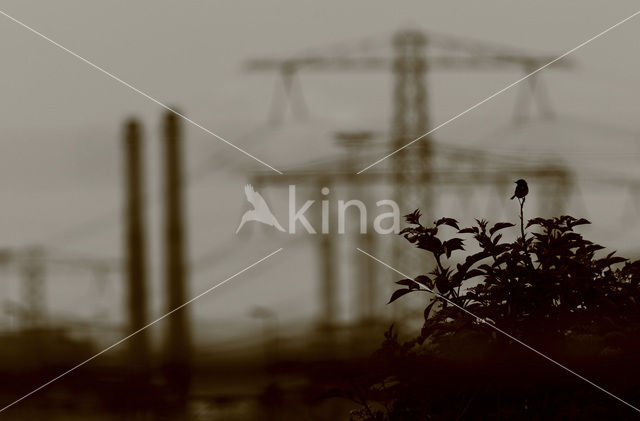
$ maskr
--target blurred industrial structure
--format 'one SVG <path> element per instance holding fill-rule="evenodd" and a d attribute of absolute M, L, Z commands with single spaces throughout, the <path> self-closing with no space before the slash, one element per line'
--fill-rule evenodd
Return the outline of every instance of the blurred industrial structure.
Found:
<path fill-rule="evenodd" d="M 5 376 L 28 373 L 23 384 L 0 393 L 7 402 L 95 353 L 95 344 L 73 337 L 74 326 L 97 326 L 93 321 L 59 321 L 47 309 L 48 278 L 59 267 L 80 271 L 99 284 L 124 280 L 125 327 L 116 331 L 122 336 L 140 331 L 127 342 L 127 351 L 77 375 L 84 379 L 94 376 L 104 380 L 95 390 L 108 408 L 119 407 L 115 400 L 127 400 L 130 412 L 153 412 L 154 398 L 169 403 L 179 420 L 237 402 L 252 401 L 254 419 L 298 419 L 291 413 L 279 412 L 287 391 L 277 384 L 284 377 L 298 399 L 316 381 L 328 380 L 327 360 L 339 366 L 368 354 L 380 341 L 382 332 L 392 319 L 405 318 L 412 311 L 390 315 L 379 310 L 388 297 L 382 283 L 389 284 L 372 261 L 350 250 L 357 246 L 372 253 L 392 257 L 395 266 L 413 275 L 428 269 L 430 262 L 418 262 L 403 239 L 380 239 L 373 233 L 369 216 L 367 234 L 353 232 L 339 238 L 331 231 L 310 237 L 294 236 L 287 242 L 316 241 L 317 259 L 318 297 L 321 310 L 317 323 L 321 329 L 305 331 L 302 339 L 286 343 L 278 338 L 281 323 L 276 312 L 263 306 L 250 313 L 263 322 L 264 334 L 245 356 L 229 355 L 208 359 L 200 355 L 189 310 L 184 307 L 170 316 L 160 345 L 154 344 L 144 327 L 149 323 L 150 302 L 146 209 L 149 202 L 144 182 L 144 133 L 141 123 L 134 119 L 125 122 L 122 142 L 124 167 L 124 261 L 69 255 L 41 245 L 19 250 L 2 250 L 0 264 L 17 269 L 21 282 L 21 302 L 4 301 L 4 308 L 18 323 L 2 334 L 6 365 L 1 371 Z M 513 68 L 529 73 L 556 57 L 525 54 L 502 46 L 414 30 L 406 30 L 380 40 L 364 40 L 281 59 L 268 58 L 248 61 L 248 71 L 275 71 L 280 75 L 285 96 L 275 97 L 271 117 L 276 122 L 290 101 L 297 119 L 308 114 L 297 75 L 303 71 L 384 71 L 393 75 L 393 111 L 388 134 L 366 130 L 335 132 L 335 141 L 342 146 L 342 153 L 287 169 L 283 175 L 256 170 L 245 174 L 258 189 L 296 185 L 313 199 L 322 200 L 320 191 L 325 187 L 337 192 L 347 190 L 350 196 L 374 203 L 378 194 L 394 196 L 404 215 L 419 207 L 427 220 L 434 218 L 446 191 L 455 191 L 459 210 L 470 209 L 475 196 L 489 197 L 490 213 L 497 215 L 509 196 L 515 174 L 537 186 L 544 197 L 538 215 L 562 214 L 577 182 L 571 169 L 559 160 L 533 161 L 526 157 L 494 150 L 454 146 L 425 134 L 433 125 L 429 115 L 429 72 Z M 163 253 L 164 313 L 173 310 L 190 299 L 189 278 L 191 274 L 223 260 L 235 250 L 226 244 L 197 259 L 188 259 L 183 192 L 193 180 L 182 167 L 184 141 L 179 117 L 169 111 L 163 118 Z M 543 118 L 554 118 L 538 73 L 526 80 L 515 108 L 516 130 L 525 123 L 530 99 L 536 99 Z M 340 322 L 339 294 L 345 281 L 355 286 L 356 316 L 346 325 Z M 640 184 L 627 178 L 609 177 L 606 181 L 629 190 L 634 201 Z M 36 353 L 37 365 L 20 359 L 35 344 L 48 346 L 48 358 Z M 360 174 L 365 166 L 400 148 L 405 148 Z M 233 419 L 219 414 L 201 419 Z M 553 67 L 571 68 L 565 59 Z M 317 419 L 328 419 L 326 410 Z M 49 403 L 58 404 L 55 396 Z"/>
<path fill-rule="evenodd" d="M 428 73 L 432 71 L 477 70 L 497 69 L 514 66 L 527 74 L 552 61 L 556 57 L 529 55 L 500 46 L 415 30 L 404 30 L 381 42 L 362 41 L 283 59 L 256 59 L 247 63 L 249 71 L 275 71 L 281 75 L 284 92 L 291 101 L 294 116 L 304 115 L 302 96 L 299 85 L 293 83 L 300 71 L 327 71 L 334 72 L 357 71 L 384 71 L 393 74 L 393 110 L 388 142 L 376 145 L 366 131 L 351 133 L 338 133 L 337 137 L 347 146 L 344 155 L 328 160 L 330 164 L 301 163 L 298 168 L 288 169 L 284 176 L 264 172 L 253 177 L 253 184 L 310 185 L 319 188 L 341 185 L 354 186 L 358 192 L 363 188 L 376 189 L 385 184 L 393 186 L 393 193 L 403 215 L 419 208 L 427 220 L 432 220 L 438 201 L 437 186 L 453 186 L 488 185 L 495 188 L 497 202 L 501 203 L 512 183 L 509 177 L 513 169 L 504 164 L 504 157 L 481 150 L 453 150 L 445 145 L 442 151 L 427 133 L 430 129 Z M 336 325 L 336 268 L 341 266 L 336 253 L 335 238 L 330 234 L 322 234 L 319 243 L 324 325 Z M 550 199 L 550 213 L 560 214 L 571 183 L 571 175 L 568 169 L 557 165 L 528 165 L 518 168 L 518 174 L 534 183 L 555 189 Z M 372 314 L 376 301 L 385 300 L 376 294 L 374 262 L 355 254 L 344 256 L 363 267 L 354 283 L 364 286 L 356 295 L 362 298 L 358 314 L 363 319 L 375 319 L 379 315 Z M 393 248 L 394 266 L 414 275 L 430 268 L 407 251 L 406 243 L 395 242 Z M 537 74 L 532 74 L 525 92 L 539 100 L 545 118 L 551 115 L 550 106 L 537 90 Z M 375 235 L 364 235 L 358 239 L 360 247 L 373 252 L 377 248 Z M 527 96 L 522 96 L 516 107 L 516 116 L 520 119 L 526 118 Z M 377 49 L 392 46 L 392 56 L 380 55 Z M 364 167 L 391 153 L 386 160 L 363 171 Z M 568 68 L 567 60 L 555 63 L 555 67 Z M 471 171 L 455 171 L 462 167 L 472 167 Z"/>

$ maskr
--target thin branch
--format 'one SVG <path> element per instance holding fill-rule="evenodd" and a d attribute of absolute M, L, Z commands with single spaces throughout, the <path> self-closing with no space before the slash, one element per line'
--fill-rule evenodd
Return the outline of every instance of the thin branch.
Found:
<path fill-rule="evenodd" d="M 521 237 L 525 246 L 525 252 L 526 252 L 525 231 L 524 227 L 523 208 L 525 200 L 525 197 L 518 199 L 520 203 L 520 221 L 521 233 Z"/>
<path fill-rule="evenodd" d="M 525 197 L 518 199 L 520 204 L 520 219 L 521 237 L 523 245 L 523 249 L 525 254 L 528 266 L 532 269 L 534 268 L 530 255 L 529 256 L 526 240 L 524 222 L 523 209 L 525 201 Z"/>

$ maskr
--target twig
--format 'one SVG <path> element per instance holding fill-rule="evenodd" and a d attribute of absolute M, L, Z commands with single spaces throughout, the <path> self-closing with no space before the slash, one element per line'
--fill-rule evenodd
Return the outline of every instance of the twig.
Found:
<path fill-rule="evenodd" d="M 521 235 L 523 242 L 525 245 L 525 253 L 526 251 L 525 232 L 524 228 L 523 209 L 525 198 L 523 197 L 522 199 L 518 199 L 520 203 L 520 219 Z"/>
<path fill-rule="evenodd" d="M 530 255 L 529 255 L 526 241 L 524 224 L 523 209 L 525 201 L 525 197 L 518 199 L 520 204 L 520 220 L 521 236 L 523 245 L 523 249 L 527 260 L 528 265 L 532 270 L 533 268 L 533 263 L 532 263 Z"/>

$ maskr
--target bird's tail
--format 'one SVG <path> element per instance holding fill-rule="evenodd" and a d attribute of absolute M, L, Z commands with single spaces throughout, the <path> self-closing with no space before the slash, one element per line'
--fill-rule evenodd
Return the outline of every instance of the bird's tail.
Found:
<path fill-rule="evenodd" d="M 515 193 L 511 198 L 512 201 L 516 196 Z"/>

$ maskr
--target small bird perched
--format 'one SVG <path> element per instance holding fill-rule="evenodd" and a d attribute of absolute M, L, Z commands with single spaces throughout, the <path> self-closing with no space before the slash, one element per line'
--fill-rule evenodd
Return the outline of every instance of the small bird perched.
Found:
<path fill-rule="evenodd" d="M 526 195 L 527 195 L 529 191 L 527 183 L 524 179 L 519 179 L 515 182 L 516 186 L 514 194 L 511 198 L 511 200 L 512 200 L 517 197 L 519 199 L 524 199 Z"/>

